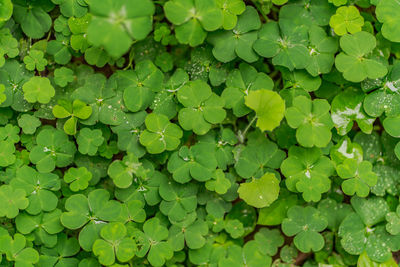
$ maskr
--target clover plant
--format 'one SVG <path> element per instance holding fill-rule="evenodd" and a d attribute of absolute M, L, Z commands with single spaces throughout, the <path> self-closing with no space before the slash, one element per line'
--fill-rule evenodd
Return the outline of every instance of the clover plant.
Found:
<path fill-rule="evenodd" d="M 33 267 L 163 267 L 315 267 L 396 267 L 400 248 L 400 1 L 394 0 L 0 0 L 0 266 Z"/>

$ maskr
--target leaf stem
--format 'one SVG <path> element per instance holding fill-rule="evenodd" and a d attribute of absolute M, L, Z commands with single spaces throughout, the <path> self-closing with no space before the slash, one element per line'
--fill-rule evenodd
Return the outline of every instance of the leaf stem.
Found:
<path fill-rule="evenodd" d="M 261 14 L 265 21 L 266 22 L 270 21 L 269 20 L 269 19 L 263 11 L 259 3 L 257 2 L 255 1 L 257 0 L 252 0 L 253 3 L 256 8 Z"/>
<path fill-rule="evenodd" d="M 240 132 L 239 130 L 238 138 L 241 143 L 244 143 L 245 138 L 248 131 L 252 125 L 256 120 L 257 119 L 257 115 L 256 114 L 246 127 L 243 132 Z"/>

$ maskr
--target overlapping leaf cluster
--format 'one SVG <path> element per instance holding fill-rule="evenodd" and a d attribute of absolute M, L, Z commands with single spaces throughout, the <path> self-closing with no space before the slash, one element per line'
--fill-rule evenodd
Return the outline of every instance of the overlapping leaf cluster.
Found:
<path fill-rule="evenodd" d="M 398 266 L 393 253 L 400 251 L 400 94 L 400 4 L 397 0 L 57 0 L 0 0 L 0 266 L 39 267 L 153 266 L 182 267 L 191 266 L 218 267 L 361 266 Z"/>

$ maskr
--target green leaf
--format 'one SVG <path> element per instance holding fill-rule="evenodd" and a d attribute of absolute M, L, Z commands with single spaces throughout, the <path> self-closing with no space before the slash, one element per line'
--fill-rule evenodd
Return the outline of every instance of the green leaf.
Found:
<path fill-rule="evenodd" d="M 376 46 L 376 40 L 374 36 L 367 32 L 362 31 L 351 35 L 345 35 L 340 38 L 340 46 L 344 52 L 342 52 L 336 56 L 335 63 L 336 68 L 341 72 L 342 72 L 345 79 L 352 82 L 361 82 L 367 78 L 374 79 L 381 78 L 387 74 L 387 67 L 381 62 L 368 56 Z"/>
<path fill-rule="evenodd" d="M 383 24 L 381 30 L 384 37 L 393 42 L 400 42 L 400 38 L 398 34 L 400 30 L 398 26 L 398 18 L 396 15 L 398 10 L 400 10 L 400 3 L 394 0 L 390 0 L 386 1 L 379 1 L 376 7 L 376 15 L 378 20 Z"/>
<path fill-rule="evenodd" d="M 300 145 L 307 147 L 311 147 L 315 146 L 320 147 L 325 147 L 329 142 L 332 135 L 330 130 L 333 126 L 331 117 L 329 113 L 330 107 L 329 103 L 324 99 L 316 99 L 312 101 L 304 96 L 298 96 L 293 101 L 293 106 L 286 109 L 285 117 L 290 127 L 296 129 L 296 138 Z"/>
<path fill-rule="evenodd" d="M 266 173 L 260 178 L 254 178 L 251 182 L 247 183 L 241 183 L 239 189 L 238 188 L 239 197 L 243 199 L 246 203 L 257 208 L 262 208 L 268 206 L 272 203 L 278 198 L 280 186 L 279 188 L 279 180 L 275 176 L 275 174 L 271 173 Z"/>
<path fill-rule="evenodd" d="M 360 14 L 358 10 L 355 6 L 343 6 L 336 9 L 336 14 L 331 17 L 329 24 L 334 30 L 337 35 L 341 36 L 349 33 L 353 34 L 361 31 L 361 29 L 364 24 L 364 18 Z"/>
<path fill-rule="evenodd" d="M 8 185 L 4 185 L 0 186 L 0 198 L 1 202 L 0 207 L 0 216 L 10 218 L 14 218 L 18 215 L 19 211 L 27 208 L 29 204 L 29 200 L 26 198 L 26 194 L 24 190 L 20 189 L 14 189 L 12 186 Z"/>
<path fill-rule="evenodd" d="M 44 104 L 49 103 L 51 99 L 55 94 L 55 90 L 51 84 L 49 78 L 34 76 L 36 77 L 32 77 L 29 81 L 24 84 L 22 88 L 24 93 L 24 97 L 29 103 L 33 103 L 38 102 Z"/>
<path fill-rule="evenodd" d="M 280 125 L 280 123 L 284 116 L 285 107 L 285 103 L 278 93 L 268 90 L 258 90 L 256 91 L 250 91 L 248 95 L 245 98 L 245 104 L 256 112 L 256 116 L 257 120 L 256 126 L 260 128 L 263 131 L 271 131 Z"/>
<path fill-rule="evenodd" d="M 169 151 L 174 150 L 179 146 L 180 142 L 180 138 L 182 137 L 183 133 L 179 126 L 175 124 L 171 123 L 165 115 L 152 113 L 146 116 L 145 124 L 147 129 L 141 133 L 140 138 L 140 143 L 146 147 L 149 153 L 156 154 L 161 153 L 165 150 Z"/>
<path fill-rule="evenodd" d="M 101 4 L 91 1 L 88 3 L 90 12 L 93 16 L 87 29 L 88 41 L 97 47 L 104 46 L 107 52 L 114 58 L 118 58 L 127 52 L 134 40 L 142 40 L 148 35 L 152 28 L 152 17 L 155 11 L 154 4 L 149 0 L 116 0 L 104 0 Z"/>
<path fill-rule="evenodd" d="M 79 168 L 69 168 L 67 172 L 64 175 L 64 180 L 65 182 L 70 184 L 70 189 L 75 192 L 81 190 L 83 190 L 87 188 L 89 184 L 89 182 L 92 178 L 92 174 L 85 167 L 81 167 Z"/>
<path fill-rule="evenodd" d="M 324 245 L 324 241 L 323 236 L 318 233 L 322 231 L 328 226 L 328 222 L 324 216 L 322 216 L 318 210 L 310 206 L 304 207 L 294 206 L 288 210 L 288 218 L 284 219 L 282 223 L 282 230 L 286 235 L 291 236 L 295 235 L 294 240 L 294 244 L 299 250 L 303 252 L 318 251 L 322 249 Z"/>

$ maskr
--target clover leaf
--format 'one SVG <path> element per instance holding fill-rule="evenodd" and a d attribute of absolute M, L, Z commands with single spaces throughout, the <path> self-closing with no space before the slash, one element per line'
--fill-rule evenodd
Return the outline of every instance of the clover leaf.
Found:
<path fill-rule="evenodd" d="M 379 1 L 376 7 L 376 16 L 378 20 L 382 23 L 382 27 L 381 31 L 384 37 L 393 42 L 400 42 L 400 38 L 399 38 L 398 34 L 400 30 L 398 26 L 398 17 L 395 15 L 398 10 L 400 10 L 400 5 L 397 1 L 393 0 L 389 0 L 387 1 Z"/>
<path fill-rule="evenodd" d="M 48 248 L 42 247 L 41 252 L 40 258 L 38 264 L 43 266 L 52 264 L 57 266 L 58 265 L 62 265 L 60 266 L 67 265 L 65 266 L 71 265 L 78 264 L 79 260 L 73 257 L 79 252 L 80 248 L 78 241 L 75 237 L 68 238 L 66 234 L 59 234 L 57 237 L 57 245 L 53 248 Z"/>
<path fill-rule="evenodd" d="M 83 5 L 81 4 L 79 0 L 52 0 L 53 3 L 59 5 L 61 13 L 66 17 L 71 17 L 73 16 L 78 17 L 82 17 L 87 12 L 87 8 Z"/>
<path fill-rule="evenodd" d="M 218 31 L 210 35 L 209 40 L 214 46 L 212 52 L 215 58 L 220 61 L 226 63 L 231 61 L 238 57 L 249 63 L 257 62 L 258 56 L 253 49 L 253 45 L 257 39 L 257 31 L 261 26 L 261 22 L 258 16 L 256 9 L 251 6 L 246 6 L 245 10 L 238 18 L 236 26 L 230 31 Z"/>
<path fill-rule="evenodd" d="M 273 256 L 278 253 L 278 248 L 281 247 L 284 243 L 284 239 L 279 230 L 275 229 L 262 228 L 254 235 L 254 239 L 258 244 L 259 248 L 262 253 L 268 255 Z"/>
<path fill-rule="evenodd" d="M 146 60 L 142 61 L 135 66 L 135 71 L 127 71 L 119 73 L 119 84 L 124 90 L 123 98 L 126 106 L 130 111 L 135 112 L 143 110 L 150 106 L 154 98 L 156 92 L 161 91 L 164 75 L 151 61 Z"/>
<path fill-rule="evenodd" d="M 256 52 L 263 57 L 268 58 L 272 58 L 272 64 L 287 67 L 289 70 L 306 68 L 309 62 L 310 53 L 307 48 L 308 42 L 308 33 L 306 27 L 285 27 L 275 22 L 268 22 L 262 26 L 258 34 L 258 38 L 255 42 L 253 47 Z"/>
<path fill-rule="evenodd" d="M 116 160 L 111 163 L 108 167 L 107 173 L 111 178 L 116 186 L 120 188 L 127 188 L 134 182 L 139 182 L 135 179 L 138 178 L 145 179 L 151 175 L 154 169 L 150 162 L 145 160 L 141 162 L 134 154 L 129 153 L 121 160 Z M 134 175 L 136 176 L 134 179 Z"/>
<path fill-rule="evenodd" d="M 200 219 L 196 220 L 196 216 L 188 216 L 188 219 L 186 219 L 181 222 L 176 223 L 171 226 L 169 230 L 169 235 L 168 239 L 172 246 L 175 251 L 179 251 L 184 248 L 185 244 L 191 249 L 198 249 L 204 246 L 207 240 L 203 237 L 208 234 L 208 226 L 206 222 Z"/>
<path fill-rule="evenodd" d="M 275 174 L 271 173 L 266 173 L 260 178 L 253 178 L 250 182 L 246 183 L 241 183 L 238 189 L 239 197 L 243 199 L 246 203 L 257 208 L 262 208 L 268 206 L 278 198 L 280 186 L 279 188 L 279 180 L 275 176 Z"/>
<path fill-rule="evenodd" d="M 318 147 L 325 147 L 329 142 L 332 135 L 330 130 L 333 126 L 331 117 L 329 113 L 330 107 L 329 103 L 324 99 L 316 99 L 312 101 L 304 96 L 298 96 L 293 101 L 293 106 L 286 109 L 285 117 L 290 127 L 296 129 L 296 138 L 300 145 L 307 147 L 317 146 Z"/>
<path fill-rule="evenodd" d="M 21 0 L 14 3 L 14 11 L 13 16 L 16 22 L 20 24 L 22 29 L 25 34 L 31 38 L 35 38 L 36 39 L 41 38 L 50 30 L 52 23 L 52 19 L 48 13 L 55 7 L 50 1 L 46 2 L 38 1 L 31 2 L 26 0 Z"/>
<path fill-rule="evenodd" d="M 203 43 L 207 35 L 207 31 L 214 31 L 222 26 L 224 18 L 221 9 L 218 7 L 216 2 L 211 0 L 169 0 L 164 6 L 165 17 L 175 25 L 176 25 L 175 32 L 177 40 L 181 43 L 190 45 L 191 46 L 196 46 Z"/>
<path fill-rule="evenodd" d="M 351 87 L 336 95 L 331 104 L 331 114 L 332 120 L 337 130 L 340 135 L 344 135 L 348 133 L 352 128 L 355 120 L 362 131 L 366 133 L 371 133 L 375 119 L 371 117 L 366 114 L 363 108 L 363 102 L 366 95 L 356 88 Z"/>
<path fill-rule="evenodd" d="M 338 174 L 341 178 L 346 179 L 342 184 L 342 189 L 345 194 L 350 195 L 354 195 L 355 193 L 360 197 L 364 197 L 368 196 L 371 187 L 375 185 L 377 181 L 377 176 L 372 170 L 372 165 L 369 161 L 365 161 L 359 162 L 355 159 L 346 159 L 343 163 L 337 166 L 337 170 Z"/>
<path fill-rule="evenodd" d="M 56 84 L 62 87 L 68 86 L 66 85 L 74 81 L 74 74 L 73 70 L 70 69 L 65 67 L 60 67 L 62 68 L 57 68 L 54 72 L 54 80 Z"/>
<path fill-rule="evenodd" d="M 398 205 L 395 212 L 390 212 L 386 214 L 385 218 L 387 222 L 386 227 L 387 232 L 393 235 L 397 235 L 400 234 L 400 226 L 399 228 L 400 222 L 400 209 Z"/>
<path fill-rule="evenodd" d="M 256 177 L 256 178 L 260 177 L 264 174 L 266 170 L 271 169 L 278 169 L 282 161 L 285 157 L 285 153 L 279 149 L 277 145 L 264 137 L 259 131 L 258 131 L 248 136 L 249 140 L 248 141 L 247 146 L 241 147 L 237 147 L 238 151 L 236 156 L 237 160 L 235 164 L 235 170 L 241 177 L 245 178 Z"/>
<path fill-rule="evenodd" d="M 239 69 L 235 69 L 230 72 L 227 78 L 226 83 L 226 87 L 220 96 L 225 100 L 225 107 L 231 109 L 236 117 L 241 117 L 249 113 L 250 109 L 245 105 L 245 101 L 244 96 L 248 95 L 250 91 L 264 89 L 271 90 L 274 85 L 272 79 L 267 75 L 265 73 L 259 72 L 252 66 L 242 62 L 239 66 Z"/>
<path fill-rule="evenodd" d="M 140 138 L 140 143 L 145 146 L 148 152 L 154 154 L 162 153 L 163 151 L 168 150 L 168 151 L 175 150 L 179 146 L 180 142 L 180 138 L 182 137 L 183 133 L 179 126 L 170 122 L 167 116 L 159 114 L 152 113 L 146 116 L 145 124 L 147 129 L 141 133 Z"/>
<path fill-rule="evenodd" d="M 63 118 L 69 118 L 64 124 L 64 130 L 66 134 L 73 135 L 77 133 L 77 129 L 78 118 L 83 120 L 87 119 L 91 116 L 92 112 L 92 107 L 78 99 L 75 99 L 72 103 L 67 101 L 63 101 L 59 100 L 59 104 L 54 106 L 52 111 L 54 116 L 57 118 L 65 119 Z"/>
<path fill-rule="evenodd" d="M 163 199 L 160 204 L 160 211 L 174 221 L 181 221 L 190 213 L 195 211 L 197 206 L 197 196 L 198 188 L 196 184 L 191 183 L 187 185 L 183 185 L 169 180 L 165 178 L 161 180 L 159 188 L 159 193 L 162 199 Z"/>
<path fill-rule="evenodd" d="M 10 19 L 12 15 L 13 11 L 13 5 L 11 0 L 6 0 L 2 2 L 2 5 L 0 13 L 0 23 L 3 23 Z"/>
<path fill-rule="evenodd" d="M 95 2 L 91 1 L 88 3 L 90 12 L 93 16 L 87 29 L 88 41 L 96 46 L 104 46 L 107 52 L 114 58 L 119 58 L 128 51 L 133 41 L 144 39 L 152 29 L 152 17 L 155 11 L 155 8 L 153 2 L 149 0 L 135 0 L 131 1 L 125 0 L 107 0 L 101 5 L 99 5 Z"/>
<path fill-rule="evenodd" d="M 320 74 L 325 74 L 330 72 L 334 63 L 334 55 L 338 49 L 338 43 L 336 39 L 327 35 L 323 28 L 316 26 L 312 26 L 309 30 L 309 43 L 308 48 L 310 56 L 310 61 L 306 68 L 307 72 L 314 76 L 314 77 Z"/>
<path fill-rule="evenodd" d="M 340 38 L 340 47 L 344 50 L 335 57 L 335 65 L 338 70 L 343 73 L 345 79 L 352 82 L 361 82 L 367 78 L 374 79 L 381 78 L 387 74 L 387 67 L 379 61 L 373 58 L 369 57 L 369 55 L 376 46 L 376 40 L 374 36 L 367 32 L 362 31 L 351 35 L 345 35 Z"/>
<path fill-rule="evenodd" d="M 209 85 L 203 81 L 199 80 L 191 81 L 183 86 L 178 92 L 177 95 L 179 101 L 184 107 L 179 111 L 178 118 L 181 127 L 185 130 L 193 130 L 193 132 L 199 135 L 205 135 L 211 128 L 211 124 L 220 123 L 225 119 L 226 112 L 223 108 L 225 103 L 223 99 L 212 91 Z"/>
<path fill-rule="evenodd" d="M 79 235 L 79 243 L 82 248 L 87 251 L 91 251 L 93 244 L 99 237 L 99 232 L 106 222 L 111 222 L 117 219 L 121 212 L 121 204 L 114 200 L 109 200 L 110 196 L 107 190 L 101 189 L 95 189 L 86 196 L 82 194 L 74 194 L 67 199 L 65 203 L 65 207 L 66 211 L 61 214 L 60 221 L 63 226 L 69 229 L 77 229 L 81 228 Z"/>
<path fill-rule="evenodd" d="M 84 128 L 80 130 L 76 140 L 78 145 L 78 149 L 81 154 L 87 154 L 91 156 L 94 156 L 97 152 L 99 146 L 104 142 L 104 138 L 100 129 L 95 129 L 93 130 L 89 128 Z"/>
<path fill-rule="evenodd" d="M 395 63 L 389 73 L 385 79 L 378 79 L 375 83 L 370 83 L 370 80 L 366 80 L 363 86 L 364 91 L 367 90 L 370 92 L 365 98 L 363 104 L 365 112 L 369 115 L 375 117 L 380 117 L 384 112 L 387 116 L 394 117 L 400 114 L 397 103 L 400 103 L 400 98 L 397 93 L 398 87 L 398 81 L 400 77 L 400 64 Z"/>
<path fill-rule="evenodd" d="M 389 210 L 388 206 L 384 199 L 378 197 L 374 197 L 367 199 L 352 197 L 351 203 L 356 212 L 350 213 L 342 222 L 339 229 L 339 235 L 341 238 L 341 244 L 345 251 L 354 255 L 359 255 L 365 252 L 373 260 L 377 262 L 383 262 L 387 260 L 391 257 L 391 251 L 396 249 L 395 243 L 392 236 L 387 233 L 384 226 L 379 224 L 377 224 L 385 220 L 385 216 Z"/>
<path fill-rule="evenodd" d="M 334 166 L 328 157 L 324 156 L 319 148 L 304 148 L 296 146 L 292 146 L 289 150 L 288 157 L 282 162 L 281 171 L 286 178 L 285 182 L 288 189 L 293 192 L 297 192 L 298 191 L 303 193 L 303 198 L 307 201 L 319 201 L 321 198 L 321 194 L 327 192 L 331 186 L 331 182 L 329 178 L 334 172 Z"/>
<path fill-rule="evenodd" d="M 32 115 L 27 114 L 23 114 L 18 120 L 18 126 L 22 128 L 22 131 L 26 134 L 33 134 L 35 133 L 37 128 L 41 125 L 41 121 L 36 117 Z"/>
<path fill-rule="evenodd" d="M 101 229 L 100 235 L 103 239 L 98 239 L 94 242 L 93 247 L 93 253 L 99 258 L 99 262 L 104 265 L 107 266 L 113 265 L 116 259 L 121 262 L 127 262 L 134 257 L 136 250 L 136 245 L 135 241 L 127 236 L 127 230 L 123 223 L 118 222 L 114 222 L 108 224 Z"/>
<path fill-rule="evenodd" d="M 39 172 L 45 173 L 53 171 L 55 167 L 65 167 L 72 163 L 76 149 L 75 145 L 69 141 L 68 137 L 63 131 L 52 128 L 47 128 L 49 129 L 44 129 L 38 134 L 36 139 L 37 143 L 33 148 L 30 153 L 29 157 L 32 163 L 35 164 Z"/>
<path fill-rule="evenodd" d="M 169 233 L 167 228 L 161 224 L 159 218 L 151 218 L 144 223 L 143 228 L 143 232 L 139 231 L 134 233 L 134 238 L 138 244 L 139 247 L 136 255 L 140 257 L 144 257 L 147 253 L 147 259 L 152 266 L 159 267 L 164 265 L 165 261 L 171 259 L 173 256 L 173 250 L 169 242 L 166 241 L 168 237 Z"/>
<path fill-rule="evenodd" d="M 263 131 L 271 131 L 280 125 L 280 123 L 284 116 L 285 107 L 285 103 L 278 93 L 268 90 L 259 90 L 255 91 L 250 91 L 246 97 L 245 95 L 245 102 L 246 106 L 247 106 L 255 111 L 257 120 L 256 126 L 260 128 Z"/>
<path fill-rule="evenodd" d="M 14 144 L 10 141 L 0 141 L 0 166 L 2 167 L 6 167 L 12 164 L 16 161 L 15 151 L 16 151 Z"/>
<path fill-rule="evenodd" d="M 125 121 L 126 117 L 124 112 L 125 108 L 122 99 L 122 93 L 115 90 L 115 85 L 102 74 L 96 73 L 98 74 L 93 74 L 86 78 L 83 85 L 74 90 L 72 94 L 72 99 L 78 99 L 83 102 L 86 103 L 92 107 L 92 115 L 84 123 L 88 125 L 92 125 L 99 121 L 105 124 L 112 125 L 118 125 Z"/>
<path fill-rule="evenodd" d="M 364 18 L 360 14 L 358 10 L 355 6 L 343 6 L 336 9 L 336 14 L 331 17 L 329 22 L 330 26 L 334 29 L 335 33 L 340 36 L 344 35 L 347 33 L 353 34 L 361 31 L 361 29 L 364 24 Z"/>
<path fill-rule="evenodd" d="M 55 93 L 55 89 L 54 88 L 51 84 L 49 79 L 45 77 L 41 77 L 35 76 L 36 77 L 32 77 L 29 81 L 24 84 L 22 88 L 24 93 L 24 99 L 30 103 L 40 102 L 39 103 L 45 104 L 49 103 L 52 97 L 54 97 Z"/>
<path fill-rule="evenodd" d="M 64 175 L 64 180 L 65 182 L 70 184 L 70 189 L 75 192 L 81 190 L 83 190 L 87 188 L 89 184 L 89 182 L 92 178 L 92 173 L 88 171 L 85 167 L 82 167 L 78 168 L 69 168 L 67 172 Z"/>
<path fill-rule="evenodd" d="M 26 238 L 22 234 L 16 233 L 12 239 L 9 235 L 7 239 L 3 240 L 2 245 L 6 248 L 5 253 L 8 261 L 14 261 L 16 266 L 20 266 L 33 267 L 39 260 L 39 253 L 33 248 L 28 246 Z"/>
<path fill-rule="evenodd" d="M 230 30 L 234 28 L 236 26 L 237 22 L 237 16 L 242 14 L 245 11 L 246 7 L 245 3 L 241 0 L 217 0 L 217 5 L 222 9 L 223 15 L 223 22 L 222 27 L 226 30 Z"/>
<path fill-rule="evenodd" d="M 43 71 L 48 62 L 47 61 L 44 57 L 44 53 L 42 51 L 36 50 L 30 50 L 28 55 L 24 57 L 24 62 L 26 66 L 27 69 L 32 71 L 36 69 L 39 71 Z"/>
<path fill-rule="evenodd" d="M 51 173 L 39 173 L 34 169 L 25 165 L 16 170 L 16 174 L 14 179 L 12 179 L 10 183 L 12 187 L 16 189 L 20 189 L 24 190 L 29 201 L 29 204 L 26 208 L 26 210 L 29 214 L 36 215 L 43 211 L 49 212 L 54 210 L 57 206 L 58 202 L 58 198 L 54 192 L 60 189 L 61 185 L 58 175 Z"/>
<path fill-rule="evenodd" d="M 235 244 L 230 245 L 227 250 L 225 257 L 220 257 L 218 262 L 218 266 L 222 267 L 237 266 L 243 267 L 247 265 L 250 266 L 256 265 L 263 266 L 269 266 L 272 261 L 270 257 L 262 254 L 258 248 L 258 244 L 254 241 L 251 241 L 246 243 L 243 247 L 241 247 Z"/>
<path fill-rule="evenodd" d="M 56 209 L 48 213 L 41 213 L 37 215 L 30 215 L 26 213 L 22 213 L 17 216 L 15 220 L 16 224 L 17 230 L 24 235 L 31 234 L 35 237 L 35 242 L 39 244 L 43 244 L 48 247 L 54 247 L 57 243 L 57 233 L 61 232 L 64 228 L 60 222 L 60 216 L 63 211 Z"/>
<path fill-rule="evenodd" d="M 207 190 L 214 191 L 219 194 L 221 195 L 226 193 L 231 186 L 231 183 L 229 179 L 227 178 L 226 178 L 225 174 L 221 169 L 217 169 L 214 173 L 211 180 L 208 180 L 205 184 L 205 188 L 206 186 Z"/>
<path fill-rule="evenodd" d="M 3 185 L 1 186 L 0 187 L 0 213 L 1 217 L 14 218 L 18 215 L 19 211 L 19 210 L 23 210 L 27 208 L 29 204 L 29 200 L 26 198 L 26 194 L 24 190 L 20 189 L 14 189 L 12 186 L 8 185 Z"/>
<path fill-rule="evenodd" d="M 167 167 L 169 172 L 171 173 L 174 180 L 180 183 L 186 183 L 193 179 L 204 182 L 210 180 L 213 174 L 217 167 L 217 161 L 213 152 L 214 151 L 210 151 L 208 146 L 200 143 L 190 148 L 183 146 L 177 151 L 172 154 L 168 162 Z"/>
<path fill-rule="evenodd" d="M 291 236 L 295 235 L 294 240 L 294 244 L 299 250 L 303 252 L 318 251 L 322 249 L 324 245 L 324 238 L 319 232 L 323 231 L 327 227 L 328 223 L 327 219 L 316 209 L 310 206 L 304 207 L 294 206 L 289 209 L 287 214 L 288 218 L 284 219 L 282 223 L 282 230 L 286 235 Z"/>

